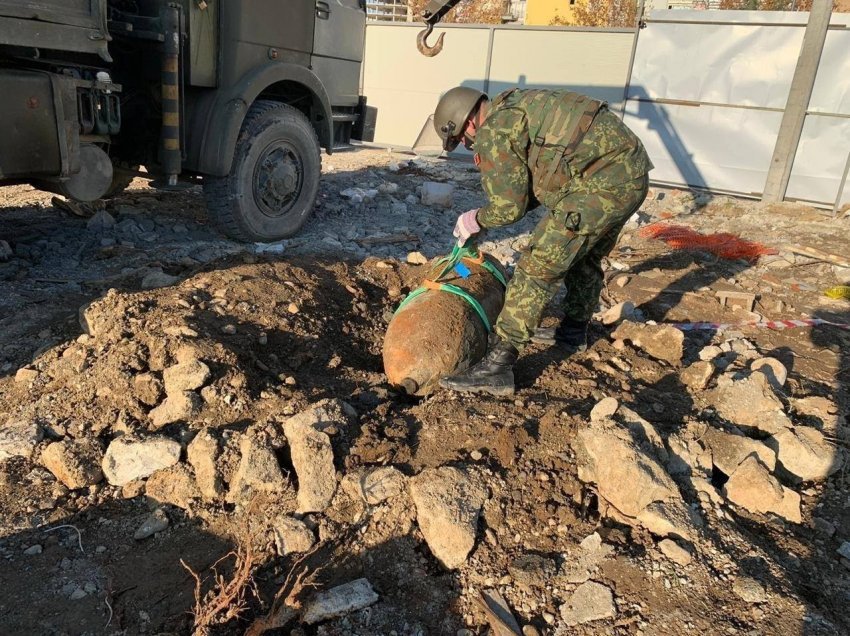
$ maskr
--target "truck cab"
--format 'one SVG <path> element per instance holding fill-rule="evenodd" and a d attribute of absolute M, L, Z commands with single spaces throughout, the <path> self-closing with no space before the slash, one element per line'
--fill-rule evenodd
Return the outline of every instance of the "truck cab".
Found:
<path fill-rule="evenodd" d="M 308 218 L 316 199 L 321 166 L 320 147 L 329 152 L 354 137 L 368 139 L 373 126 L 359 84 L 365 29 L 365 0 L 40 0 L 36 2 L 0 0 L 0 109 L 10 133 L 0 137 L 0 183 L 26 182 L 80 201 L 90 201 L 117 193 L 139 174 L 152 178 L 154 187 L 173 190 L 192 183 L 202 183 L 211 220 L 225 233 L 238 240 L 271 241 L 295 234 Z"/>

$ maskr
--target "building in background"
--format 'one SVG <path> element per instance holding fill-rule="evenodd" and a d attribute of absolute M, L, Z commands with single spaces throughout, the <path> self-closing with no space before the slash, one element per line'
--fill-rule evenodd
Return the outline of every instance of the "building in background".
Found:
<path fill-rule="evenodd" d="M 406 0 L 366 0 L 367 19 L 372 21 L 389 22 L 409 22 L 415 19 Z"/>
<path fill-rule="evenodd" d="M 418 17 L 407 0 L 366 0 L 367 19 L 371 21 L 388 22 L 409 22 L 416 21 Z M 527 3 L 534 0 L 501 0 L 502 5 L 500 18 L 502 23 L 516 23 L 521 24 L 525 22 Z M 492 3 L 496 0 L 477 0 L 481 2 L 488 2 Z M 418 7 L 423 3 L 417 3 Z"/>
<path fill-rule="evenodd" d="M 579 0 L 527 0 L 526 15 L 525 24 L 531 25 L 570 24 L 574 22 L 572 14 L 574 7 Z"/>

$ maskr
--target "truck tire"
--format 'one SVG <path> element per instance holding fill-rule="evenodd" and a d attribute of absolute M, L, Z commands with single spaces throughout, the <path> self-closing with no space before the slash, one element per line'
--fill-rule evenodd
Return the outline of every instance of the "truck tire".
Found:
<path fill-rule="evenodd" d="M 109 188 L 102 198 L 107 199 L 112 198 L 121 194 L 127 189 L 134 179 L 139 169 L 138 165 L 123 168 L 118 165 L 114 165 L 114 169 L 112 182 Z"/>
<path fill-rule="evenodd" d="M 224 177 L 205 177 L 203 186 L 210 219 L 223 233 L 236 240 L 266 242 L 274 241 L 292 236 L 303 226 L 313 209 L 318 192 L 321 167 L 320 147 L 315 131 L 305 115 L 288 105 L 268 100 L 257 100 L 248 111 L 238 138 L 230 174 Z"/>

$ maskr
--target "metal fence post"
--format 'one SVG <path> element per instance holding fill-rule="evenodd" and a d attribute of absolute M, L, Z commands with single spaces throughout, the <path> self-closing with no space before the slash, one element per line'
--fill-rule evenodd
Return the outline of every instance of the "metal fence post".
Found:
<path fill-rule="evenodd" d="M 628 95 L 630 88 L 639 36 L 643 23 L 645 7 L 645 0 L 640 0 L 637 11 L 634 38 L 633 40 L 625 83 L 620 118 L 624 119 L 626 111 L 628 99 Z"/>
<path fill-rule="evenodd" d="M 785 196 L 811 96 L 831 16 L 833 0 L 814 0 L 804 36 L 799 56 L 767 175 L 762 198 L 764 202 L 781 202 Z"/>

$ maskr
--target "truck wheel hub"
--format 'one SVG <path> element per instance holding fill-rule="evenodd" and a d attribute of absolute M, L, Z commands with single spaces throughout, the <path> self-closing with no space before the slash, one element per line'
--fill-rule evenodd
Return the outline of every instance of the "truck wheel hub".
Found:
<path fill-rule="evenodd" d="M 254 178 L 254 191 L 258 206 L 267 216 L 276 217 L 286 214 L 298 198 L 303 182 L 303 166 L 298 156 L 288 144 L 276 143 L 265 150 L 258 163 Z"/>

